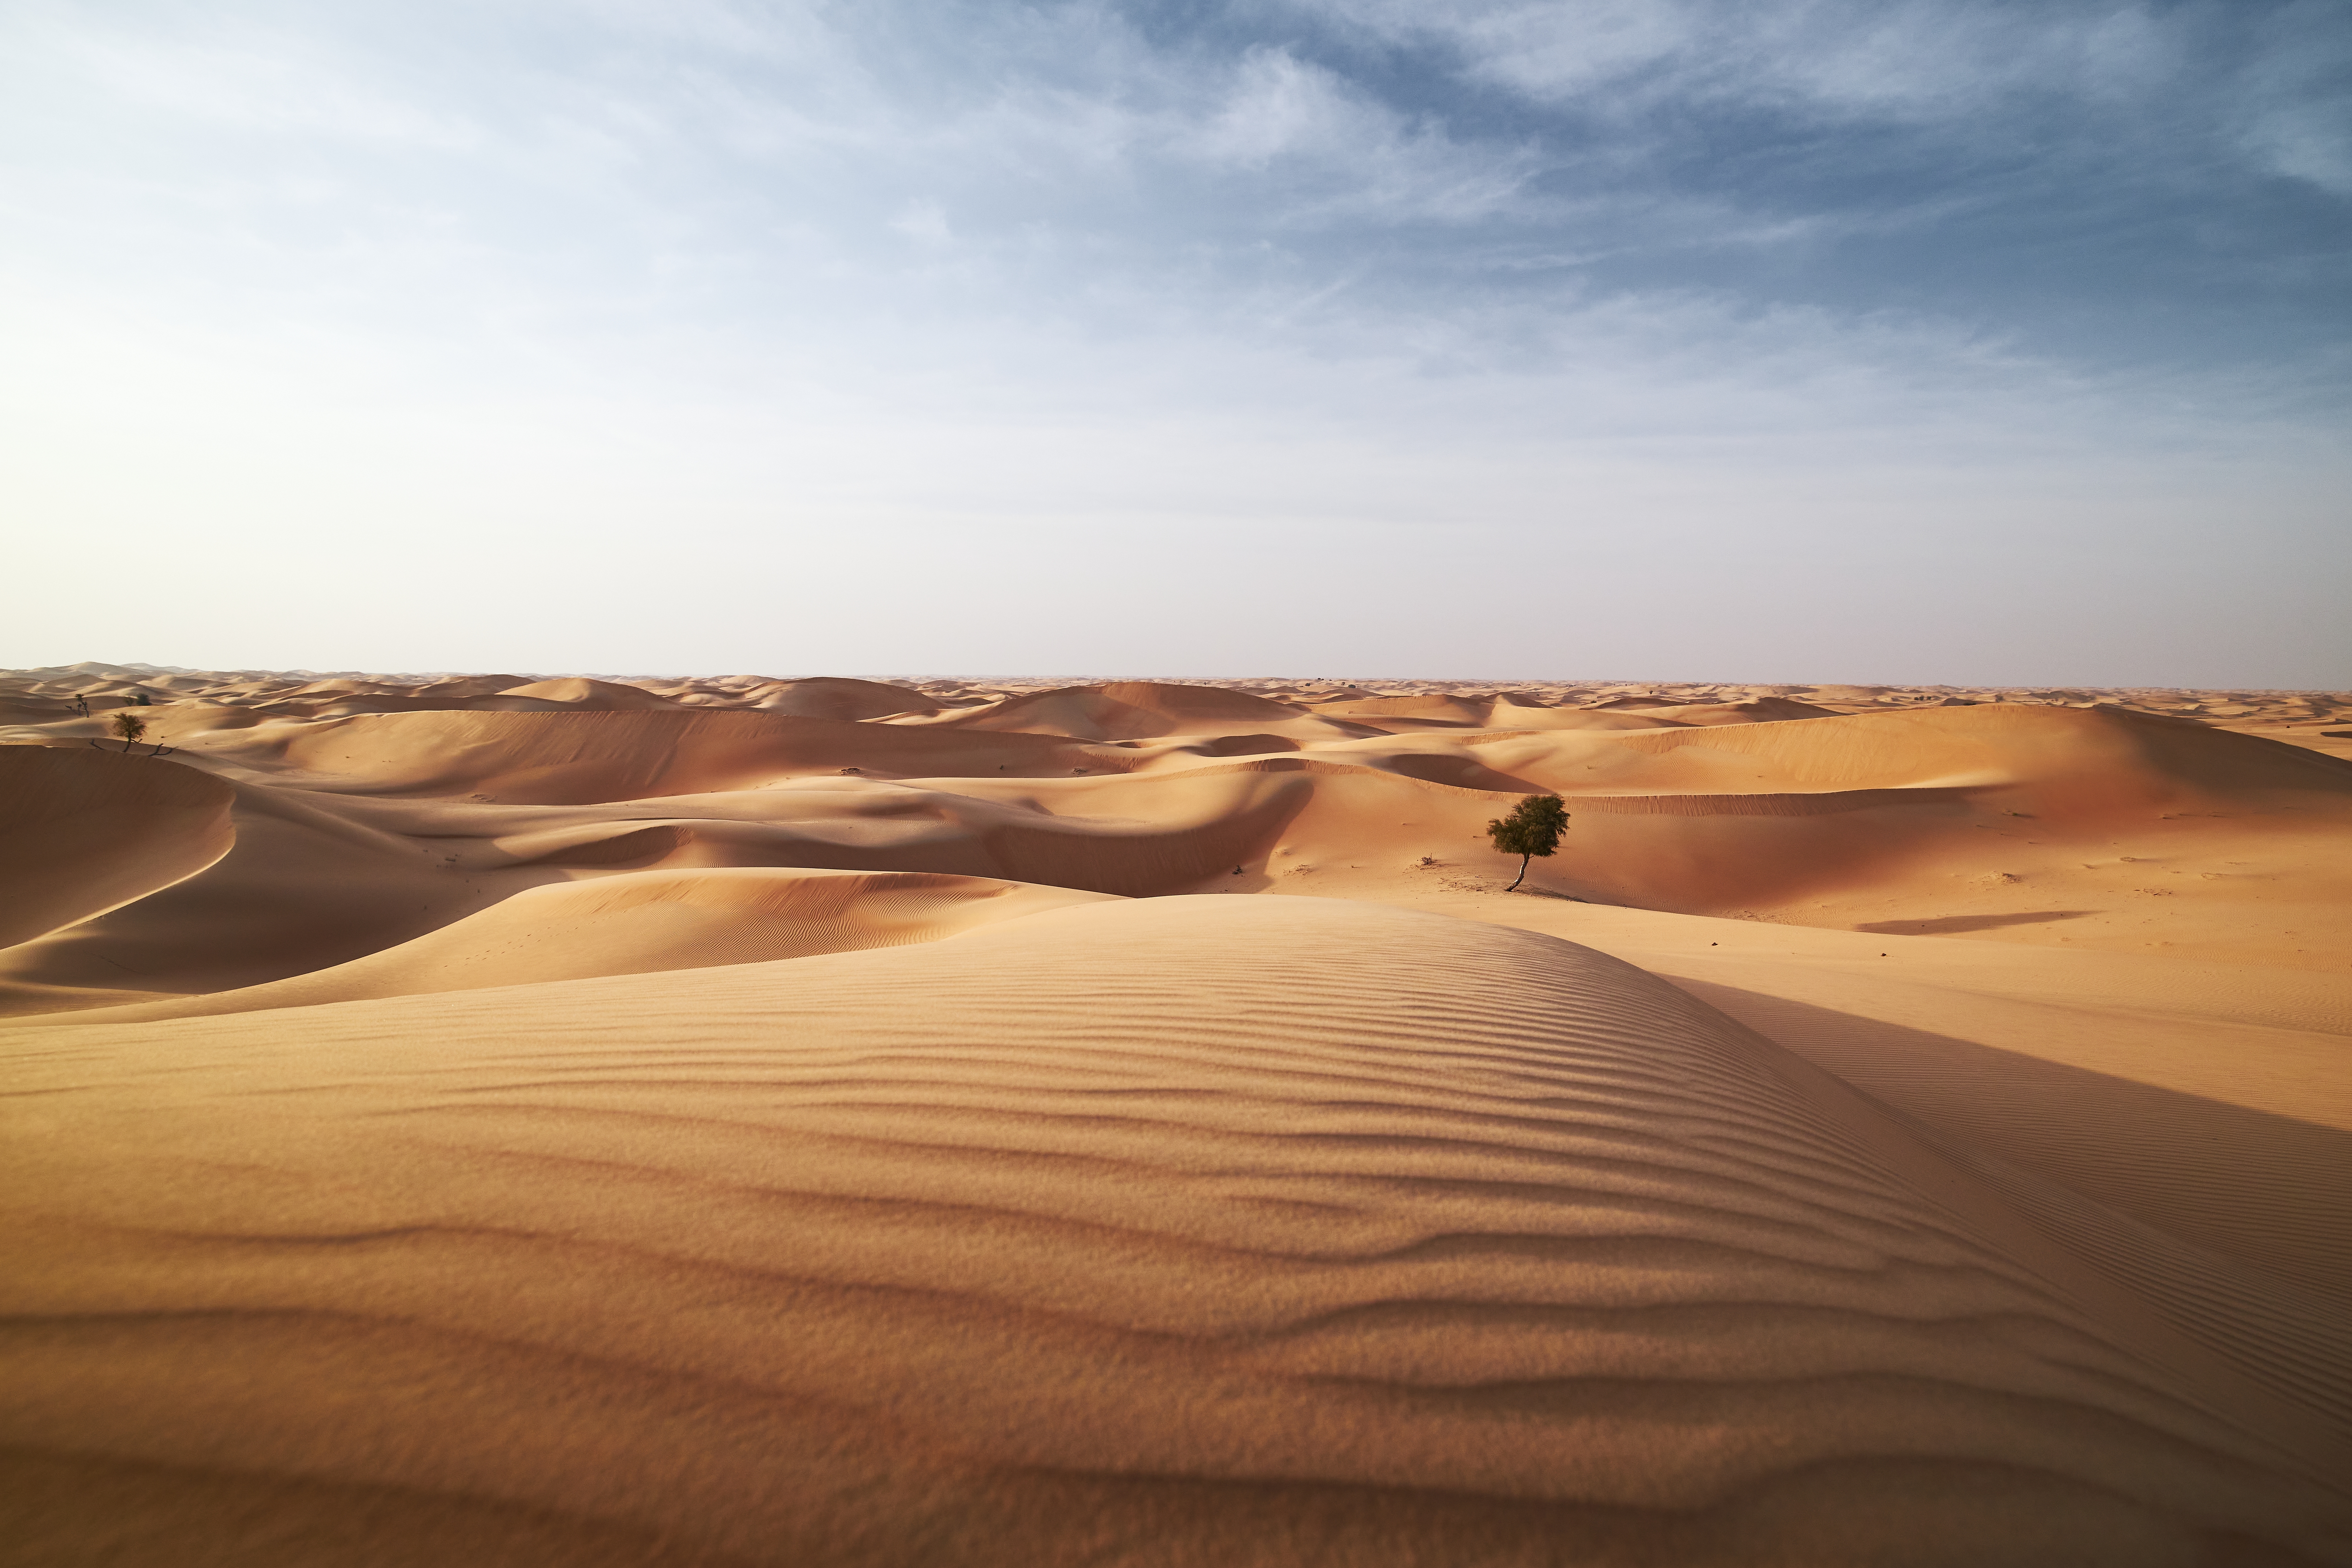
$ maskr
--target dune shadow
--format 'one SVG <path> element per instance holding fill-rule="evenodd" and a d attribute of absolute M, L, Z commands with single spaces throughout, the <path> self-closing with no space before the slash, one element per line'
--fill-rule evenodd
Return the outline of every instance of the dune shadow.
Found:
<path fill-rule="evenodd" d="M 2036 1171 L 2158 1227 L 2317 1289 L 2352 1300 L 2352 1132 L 1972 1041 L 1711 982 L 1678 979 L 1676 984 L 1906 1115 Z"/>
<path fill-rule="evenodd" d="M 1223 735 L 1188 742 L 1181 748 L 1205 756 L 1224 757 L 1255 755 L 1297 752 L 1302 749 L 1300 742 L 1286 737 L 1265 733 L 1245 733 Z"/>
<path fill-rule="evenodd" d="M 1873 934 L 1912 936 L 1949 935 L 2083 918 L 2100 912 L 2095 910 L 2063 910 L 2005 914 L 1967 915 L 1895 920 L 1858 924 L 1851 929 Z"/>
<path fill-rule="evenodd" d="M 2090 1202 L 2093 1209 L 2073 1216 L 2012 1192 L 2027 1217 L 2075 1256 L 2141 1296 L 2172 1324 L 2272 1390 L 2310 1409 L 2352 1437 L 2352 1132 L 1986 1045 L 1718 984 L 1677 978 L 1675 984 L 1959 1149 L 1992 1156 Z M 2133 1222 L 2153 1229 L 2183 1253 L 2133 1237 Z"/>
<path fill-rule="evenodd" d="M 1416 780 L 1487 793 L 1529 795 L 1550 793 L 1530 781 L 1493 769 L 1474 757 L 1433 753 L 1402 752 L 1390 757 L 1378 769 Z"/>

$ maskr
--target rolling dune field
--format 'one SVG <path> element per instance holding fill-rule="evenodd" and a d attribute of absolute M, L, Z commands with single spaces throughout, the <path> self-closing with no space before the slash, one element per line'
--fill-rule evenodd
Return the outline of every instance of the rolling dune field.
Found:
<path fill-rule="evenodd" d="M 257 676 L 85 666 L 0 680 L 0 1562 L 47 1564 L 2352 1564 L 2352 751 L 2343 695 L 1543 684 Z M 1559 795 L 1570 830 L 1517 893 L 1483 827 L 1527 794 Z"/>

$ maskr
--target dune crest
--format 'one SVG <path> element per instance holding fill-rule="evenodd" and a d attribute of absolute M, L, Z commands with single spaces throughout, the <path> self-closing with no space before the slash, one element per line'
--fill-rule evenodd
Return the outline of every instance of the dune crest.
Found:
<path fill-rule="evenodd" d="M 1173 900 L 1070 907 L 919 947 L 161 1024 L 20 1030 L 8 1110 L 8 1444 L 41 1467 L 44 1507 L 128 1562 L 158 1561 L 183 1496 L 167 1479 L 210 1469 L 263 1555 L 355 1499 L 415 1530 L 480 1519 L 487 1562 L 543 1560 L 552 1540 L 699 1561 L 908 1563 L 1918 1561 L 2138 1563 L 2244 1554 L 2330 1563 L 2352 1551 L 2352 1509 L 2318 1479 L 2342 1453 L 2042 1241 L 1989 1191 L 1766 1043 L 1632 967 L 1532 934 L 1327 900 Z M 956 1005 L 910 1008 L 910 986 Z"/>
<path fill-rule="evenodd" d="M 671 710 L 677 706 L 661 696 L 640 688 L 583 678 L 570 678 L 522 683 L 489 695 L 493 698 L 521 699 L 585 710 Z"/>
<path fill-rule="evenodd" d="M 761 962 L 940 939 L 980 925 L 1101 900 L 1107 895 L 980 879 L 919 873 L 725 868 L 641 871 L 588 881 L 541 884 L 409 942 L 337 965 L 265 984 L 162 1002 L 68 1014 L 56 1021 L 81 1025 L 214 1016 L 349 1001 Z"/>
<path fill-rule="evenodd" d="M 1657 690 L 1623 694 L 1643 710 L 1524 706 L 1510 694 L 1293 692 L 1301 701 L 1165 683 L 1110 683 L 995 695 L 949 682 L 927 713 L 912 689 L 873 682 L 667 682 L 638 709 L 485 711 L 478 682 L 314 681 L 313 697 L 440 706 L 338 717 L 272 717 L 283 699 L 262 683 L 188 681 L 151 720 L 184 763 L 236 783 L 237 847 L 197 877 L 0 953 L 0 1011 L 117 1002 L 123 986 L 178 994 L 252 985 L 366 956 L 544 882 L 664 868 L 791 867 L 974 875 L 1131 896 L 1197 891 L 1382 895 L 1402 884 L 1449 884 L 1496 867 L 1482 826 L 1515 796 L 1543 790 L 1570 798 L 1573 826 L 1565 853 L 1533 868 L 1530 889 L 1582 901 L 1884 932 L 2136 951 L 2174 946 L 2314 970 L 2352 966 L 2352 869 L 2327 848 L 2352 827 L 2352 761 L 2267 734 L 2238 733 L 2162 705 L 1893 702 L 1883 696 L 1850 713 L 1766 719 L 1767 695 L 1711 690 L 1660 709 Z M 784 712 L 786 689 L 822 705 L 902 710 L 876 721 Z M 18 729 L 58 749 L 82 745 L 98 715 Z M 1689 724 L 1670 717 L 1737 694 L 1755 722 Z M 1477 711 L 1510 728 L 1462 728 Z"/>
<path fill-rule="evenodd" d="M 762 684 L 746 695 L 753 707 L 780 713 L 845 720 L 868 720 L 937 712 L 941 705 L 919 690 L 890 683 L 828 678 L 813 678 Z"/>
<path fill-rule="evenodd" d="M 982 707 L 944 712 L 921 721 L 940 727 L 963 730 L 1058 735 L 1084 741 L 1129 741 L 1188 734 L 1222 734 L 1245 731 L 1304 740 L 1339 740 L 1366 733 L 1362 727 L 1316 716 L 1297 706 L 1223 688 L 1141 681 L 1124 681 L 1043 691 L 1007 699 Z"/>
<path fill-rule="evenodd" d="M 2352 1563 L 2352 696 L 1566 682 L 679 678 L 190 671 L 94 663 L 0 680 L 0 1558 L 65 1564 L 1215 1565 Z M 1530 794 L 1559 795 L 1570 832 L 1516 893 L 1486 826 Z M 90 744 L 131 706 L 171 758 Z"/>
<path fill-rule="evenodd" d="M 227 852 L 235 837 L 229 809 L 235 792 L 208 774 L 146 753 L 145 748 L 124 751 L 0 747 L 0 879 L 7 892 L 0 906 L 0 948 L 20 943 L 105 912 L 200 871 Z"/>

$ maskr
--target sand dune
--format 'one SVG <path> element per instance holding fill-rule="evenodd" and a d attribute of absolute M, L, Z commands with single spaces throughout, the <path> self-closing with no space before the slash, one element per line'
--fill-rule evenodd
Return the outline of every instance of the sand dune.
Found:
<path fill-rule="evenodd" d="M 89 988 L 102 1001 L 119 1001 L 121 989 L 172 994 L 247 985 L 348 961 L 410 938 L 561 872 L 499 878 L 457 876 L 425 847 L 320 810 L 288 792 L 240 789 L 232 812 L 236 841 L 220 859 L 199 873 L 121 907 L 0 952 L 0 1010 L 39 1011 L 71 1004 L 71 991 Z"/>
<path fill-rule="evenodd" d="M 201 870 L 226 852 L 235 836 L 228 818 L 234 792 L 215 779 L 184 767 L 155 764 L 155 758 L 114 751 L 5 747 L 0 755 L 0 876 L 7 893 L 0 907 L 0 948 L 21 943 L 132 901 Z"/>
<path fill-rule="evenodd" d="M 1174 891 L 1370 893 L 1396 880 L 1441 880 L 1504 868 L 1484 845 L 1483 824 L 1517 795 L 1551 789 L 1572 803 L 1568 851 L 1532 870 L 1536 889 L 1613 904 L 1871 929 L 2141 950 L 2171 942 L 2316 969 L 2352 964 L 2352 866 L 2330 850 L 2352 826 L 2352 765 L 2307 749 L 2138 712 L 1999 704 L 1705 727 L 1592 731 L 1422 730 L 1306 742 L 1278 733 L 1191 731 L 1105 742 L 941 723 L 872 723 L 755 711 L 415 712 L 177 731 L 179 707 L 154 710 L 183 762 L 237 781 L 240 846 L 205 874 L 154 899 L 0 956 L 0 1008 L 51 1007 L 61 988 L 209 991 L 280 979 L 380 951 L 541 883 L 654 868 L 793 867 L 978 875 L 1137 897 Z M 1219 705 L 1183 689 L 1135 694 L 1180 713 Z M 1103 690 L 1045 692 L 1067 712 L 1098 710 Z M 1237 695 L 1229 724 L 1269 721 L 1259 700 Z"/>
<path fill-rule="evenodd" d="M 530 684 L 525 677 L 505 674 L 488 674 L 443 679 L 426 683 L 417 689 L 416 695 L 423 698 L 458 700 L 492 696 Z"/>
<path fill-rule="evenodd" d="M 1037 692 L 980 707 L 940 713 L 922 721 L 951 729 L 1050 734 L 1091 741 L 1126 741 L 1181 734 L 1224 734 L 1247 731 L 1306 741 L 1342 740 L 1370 732 L 1362 726 L 1312 715 L 1298 707 L 1220 688 L 1132 681 Z"/>
<path fill-rule="evenodd" d="M 1313 705 L 1318 716 L 1361 720 L 1386 727 L 1400 721 L 1484 729 L 1495 703 L 1443 692 L 1390 697 L 1353 696 Z"/>
<path fill-rule="evenodd" d="M 2338 695 L 1471 682 L 712 679 L 207 674 L 97 664 L 0 679 L 0 1557 L 13 1563 L 2352 1563 L 2352 767 Z M 1569 839 L 1513 896 L 1484 824 L 1530 792 L 1566 799 Z M 115 706 L 139 700 L 170 758 L 93 749 Z"/>
<path fill-rule="evenodd" d="M 1766 698 L 1723 703 L 1663 701 L 1650 697 L 1622 698 L 1588 705 L 1564 707 L 1543 703 L 1524 693 L 1500 694 L 1486 699 L 1434 691 L 1406 696 L 1346 698 L 1313 705 L 1317 714 L 1358 721 L 1391 731 L 1430 728 L 1571 730 L 1636 730 L 1696 727 L 1840 716 L 1841 710 L 1780 698 Z"/>
<path fill-rule="evenodd" d="M 1128 779 L 1115 816 L 1097 814 L 1101 780 L 989 774 L 944 789 L 944 779 L 901 784 L 826 771 L 793 781 L 770 775 L 828 745 L 825 721 L 719 713 L 692 720 L 719 730 L 698 749 L 675 743 L 686 715 L 419 715 L 362 721 L 368 740 L 396 728 L 402 743 L 364 756 L 380 770 L 330 781 L 355 795 L 238 783 L 236 846 L 211 868 L 148 899 L 0 953 L 0 1010 L 47 1011 L 69 1003 L 71 987 L 91 988 L 93 1004 L 120 1002 L 124 986 L 164 994 L 207 993 L 289 978 L 404 943 L 537 886 L 661 868 L 788 867 L 936 873 L 1021 880 L 1124 896 L 1160 892 L 1217 877 L 1235 886 L 1263 887 L 1266 873 L 1230 877 L 1234 865 L 1266 861 L 1285 826 L 1313 801 L 1317 778 L 1230 768 L 1216 776 Z M 879 729 L 881 753 L 1008 755 L 1030 761 L 1060 743 L 1045 737 L 937 735 L 841 724 L 840 729 Z M 717 765 L 775 787 L 602 804 L 596 781 L 643 783 L 652 769 L 689 770 L 707 786 Z M 429 766 L 446 790 L 488 782 L 510 794 L 591 797 L 588 806 L 567 808 L 397 794 Z M 425 721 L 429 740 L 457 725 L 497 742 L 437 757 L 412 733 Z M 267 732 L 230 737 L 213 755 L 275 755 L 281 741 Z M 336 726 L 316 726 L 296 733 L 340 744 Z M 598 736 L 630 742 L 612 754 L 594 752 Z"/>
<path fill-rule="evenodd" d="M 1840 716 L 1842 710 L 1785 698 L 1769 697 L 1728 703 L 1681 703 L 1648 709 L 1629 705 L 1621 700 L 1602 705 L 1609 710 L 1634 714 L 1654 716 L 1678 725 L 1696 727 L 1732 723 L 1766 722 Z"/>
<path fill-rule="evenodd" d="M 1105 895 L 979 879 L 903 873 L 735 868 L 651 871 L 531 888 L 413 941 L 283 981 L 163 1002 L 71 1013 L 58 1021 L 79 1025 L 145 1021 L 318 1005 L 329 1003 L 760 962 L 940 939 L 980 924 L 1101 900 Z"/>
<path fill-rule="evenodd" d="M 1666 710 L 1650 709 L 1628 711 L 1592 707 L 1528 707 L 1499 700 L 1489 708 L 1487 728 L 1507 731 L 1647 731 L 1680 727 L 1681 720 L 1667 716 Z"/>
<path fill-rule="evenodd" d="M 567 805 L 754 788 L 789 777 L 856 772 L 933 777 L 1066 765 L 1054 737 L 961 733 L 758 712 L 666 712 L 587 711 L 573 713 L 441 712 L 392 715 L 250 734 L 228 755 L 299 768 L 340 791 L 408 795 L 471 795 L 517 804 Z"/>
<path fill-rule="evenodd" d="M 2195 791 L 2317 790 L 2338 794 L 2352 788 L 2352 769 L 2309 750 L 2130 710 L 1986 705 L 1681 730 L 1614 736 L 1599 751 L 1561 752 L 1550 742 L 1529 742 L 1523 751 L 1571 764 L 1599 754 L 1610 760 L 1605 777 L 1591 780 L 1565 768 L 1549 786 L 1564 793 L 1766 793 L 1813 790 L 2033 784 L 2095 811 L 2124 803 L 2162 805 Z"/>
<path fill-rule="evenodd" d="M 767 710 L 801 716 L 849 720 L 868 720 L 939 711 L 940 704 L 908 688 L 887 683 L 832 678 L 817 678 L 762 684 L 744 696 L 749 704 Z"/>
<path fill-rule="evenodd" d="M 589 710 L 673 710 L 675 705 L 660 696 L 639 688 L 583 678 L 572 678 L 523 683 L 493 694 L 487 701 L 499 698 L 533 700 Z"/>
<path fill-rule="evenodd" d="M 475 1541 L 480 1562 L 1171 1563 L 2344 1561 L 2352 1510 L 2316 1479 L 2343 1457 L 2294 1416 L 2052 1247 L 1990 1192 L 1822 1078 L 1635 969 L 1538 937 L 1343 903 L 1196 899 L 1070 908 L 915 948 L 160 1024 L 17 1032 L 9 1109 L 6 1441 L 42 1482 L 19 1542 L 67 1539 L 124 1561 L 314 1561 L 352 1514 L 415 1559 L 436 1538 Z M 952 1011 L 909 1009 L 909 987 L 957 1000 Z"/>
<path fill-rule="evenodd" d="M 1469 893 L 1398 891 L 1410 907 L 1523 927 L 1594 945 L 1666 977 L 1904 1115 L 1917 1134 L 1977 1173 L 2180 1329 L 2352 1437 L 2352 1208 L 2343 1173 L 2352 1170 L 2352 1077 L 2340 1069 L 2352 1043 L 2352 977 L 2105 953 L 1789 928 Z"/>

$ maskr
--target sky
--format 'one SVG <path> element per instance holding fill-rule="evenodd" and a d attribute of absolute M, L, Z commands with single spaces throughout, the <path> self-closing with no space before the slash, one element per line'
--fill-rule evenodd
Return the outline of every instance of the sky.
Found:
<path fill-rule="evenodd" d="M 135 659 L 202 668 L 814 674 L 1299 675 L 2269 688 L 2352 688 L 2352 6 L 2340 0 L 2124 4 L 1990 0 L 0 0 L 0 531 L 10 570 L 0 665 Z"/>

